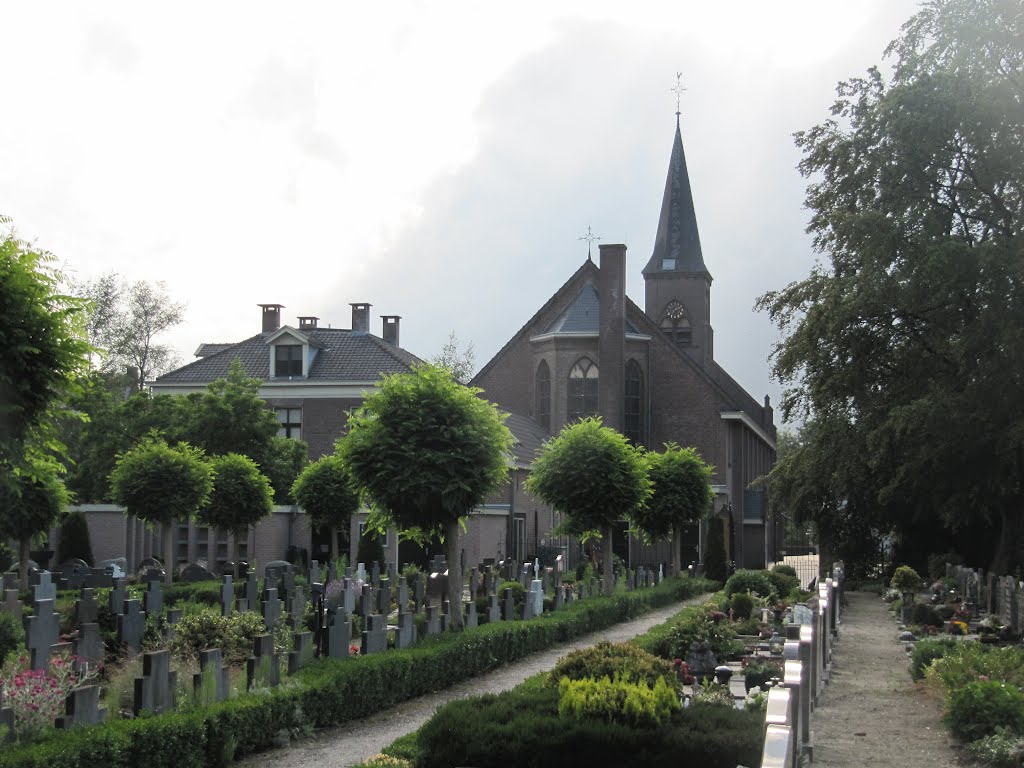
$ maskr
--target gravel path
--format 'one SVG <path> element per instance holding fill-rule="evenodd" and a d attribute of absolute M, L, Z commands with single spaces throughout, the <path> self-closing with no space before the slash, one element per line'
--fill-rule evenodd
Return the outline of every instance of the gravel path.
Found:
<path fill-rule="evenodd" d="M 374 755 L 398 738 L 417 729 L 428 720 L 441 705 L 457 699 L 510 689 L 536 673 L 551 669 L 560 657 L 572 650 L 586 647 L 602 640 L 617 642 L 628 640 L 667 620 L 688 605 L 699 604 L 708 598 L 702 595 L 643 615 L 634 619 L 541 652 L 483 675 L 462 682 L 450 688 L 404 702 L 393 709 L 322 731 L 282 749 L 275 749 L 247 756 L 235 764 L 241 768 L 337 768 L 356 764 Z"/>
<path fill-rule="evenodd" d="M 812 718 L 814 741 L 814 765 L 829 768 L 846 768 L 850 766 L 897 766 L 901 768 L 935 768 L 939 766 L 974 766 L 956 745 L 941 721 L 942 701 L 934 690 L 911 681 L 908 670 L 908 659 L 890 614 L 877 595 L 859 592 L 847 592 L 848 606 L 840 632 L 840 641 L 833 645 L 833 667 L 830 681 Z"/>

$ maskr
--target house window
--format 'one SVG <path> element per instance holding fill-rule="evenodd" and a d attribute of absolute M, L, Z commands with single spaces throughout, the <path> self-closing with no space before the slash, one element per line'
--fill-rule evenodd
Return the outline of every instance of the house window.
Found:
<path fill-rule="evenodd" d="M 581 358 L 573 367 L 569 376 L 567 400 L 568 421 L 573 422 L 591 416 L 597 415 L 599 406 L 598 401 L 598 387 L 599 383 L 598 368 L 589 358 Z"/>
<path fill-rule="evenodd" d="M 281 344 L 275 346 L 275 377 L 279 377 L 302 376 L 303 372 L 302 345 L 285 345 Z"/>
<path fill-rule="evenodd" d="M 550 372 L 548 364 L 542 360 L 537 369 L 535 380 L 535 409 L 536 419 L 539 424 L 549 431 L 551 427 L 550 390 Z"/>
<path fill-rule="evenodd" d="M 277 408 L 275 411 L 279 423 L 278 436 L 285 437 L 298 440 L 301 439 L 301 418 L 302 412 L 301 408 Z"/>
<path fill-rule="evenodd" d="M 635 444 L 641 443 L 643 436 L 642 432 L 643 418 L 644 390 L 643 373 L 638 363 L 634 360 L 630 360 L 626 365 L 625 374 L 624 430 L 624 435 Z"/>

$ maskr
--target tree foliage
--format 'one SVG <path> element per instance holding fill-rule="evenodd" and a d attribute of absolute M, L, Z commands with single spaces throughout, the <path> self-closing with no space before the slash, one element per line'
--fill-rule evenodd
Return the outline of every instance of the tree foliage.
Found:
<path fill-rule="evenodd" d="M 832 119 L 796 136 L 804 155 L 799 170 L 811 180 L 806 196 L 816 248 L 828 258 L 805 279 L 760 297 L 759 304 L 788 335 L 773 352 L 773 372 L 787 387 L 782 406 L 783 416 L 807 421 L 803 445 L 772 473 L 772 493 L 825 529 L 834 518 L 863 521 L 906 536 L 921 526 L 943 524 L 954 531 L 991 520 L 1002 521 L 1002 536 L 992 564 L 1001 573 L 1022 559 L 1024 510 L 1024 217 L 1024 6 L 1002 0 L 932 0 L 910 19 L 886 52 L 896 60 L 888 82 L 877 68 L 840 85 Z"/>
<path fill-rule="evenodd" d="M 565 515 L 563 530 L 573 535 L 582 536 L 600 530 L 604 546 L 604 589 L 609 594 L 613 585 L 612 554 L 612 525 L 621 519 L 634 517 L 651 495 L 651 484 L 643 451 L 630 444 L 626 438 L 615 430 L 602 426 L 600 418 L 591 417 L 567 426 L 554 438 L 546 443 L 534 463 L 527 481 L 527 490 Z"/>
<path fill-rule="evenodd" d="M 94 559 L 91 544 L 91 538 L 85 513 L 80 510 L 73 510 L 66 515 L 60 527 L 56 561 L 59 565 L 71 559 L 79 559 L 90 565 L 94 564 Z"/>
<path fill-rule="evenodd" d="M 197 509 L 197 517 L 204 525 L 233 534 L 234 542 L 232 561 L 237 567 L 240 542 L 249 528 L 256 525 L 273 512 L 273 492 L 269 481 L 252 459 L 235 453 L 229 453 L 224 455 L 211 457 L 208 463 L 211 471 L 212 487 L 206 503 Z"/>
<path fill-rule="evenodd" d="M 360 501 L 358 490 L 354 485 L 351 474 L 340 456 L 333 454 L 321 458 L 305 467 L 292 486 L 292 495 L 309 517 L 312 526 L 326 526 L 335 530 L 347 527 L 353 514 L 359 509 Z"/>
<path fill-rule="evenodd" d="M 415 528 L 427 534 L 437 532 L 444 534 L 449 577 L 449 599 L 452 605 L 461 605 L 462 578 L 457 576 L 459 564 L 459 524 L 506 481 L 513 438 L 495 405 L 477 396 L 481 390 L 468 388 L 455 381 L 449 371 L 429 364 L 416 366 L 410 373 L 385 376 L 378 391 L 366 395 L 362 408 L 349 419 L 350 432 L 337 444 L 339 454 L 370 501 L 401 528 Z M 455 625 L 462 626 L 461 611 L 455 611 Z"/>
<path fill-rule="evenodd" d="M 466 384 L 472 379 L 476 365 L 475 349 L 472 341 L 468 342 L 463 350 L 455 333 L 451 331 L 448 339 L 442 348 L 441 352 L 431 360 L 433 364 L 449 371 L 454 379 L 459 383 Z"/>
<path fill-rule="evenodd" d="M 16 473 L 11 478 L 11 482 L 0 485 L 0 528 L 6 536 L 19 542 L 19 585 L 27 585 L 29 546 L 32 539 L 47 532 L 64 514 L 69 501 L 69 494 L 58 476 L 55 463 L 51 462 L 37 467 L 30 473 Z"/>

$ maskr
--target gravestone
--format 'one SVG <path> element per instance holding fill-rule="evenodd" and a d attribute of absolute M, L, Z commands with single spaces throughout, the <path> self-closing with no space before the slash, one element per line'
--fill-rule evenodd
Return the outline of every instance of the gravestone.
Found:
<path fill-rule="evenodd" d="M 348 659 L 352 635 L 352 623 L 349 615 L 343 611 L 339 611 L 333 608 L 328 608 L 326 616 L 327 625 L 324 635 L 326 643 L 324 654 L 331 658 L 340 659 Z"/>
<path fill-rule="evenodd" d="M 433 635 L 440 634 L 442 630 L 441 623 L 441 610 L 439 606 L 431 605 L 426 609 L 427 618 L 426 631 L 427 635 Z"/>
<path fill-rule="evenodd" d="M 261 602 L 262 608 L 262 614 L 267 629 L 272 632 L 282 614 L 282 607 L 281 602 L 278 598 L 276 588 L 266 589 L 264 595 L 265 599 Z"/>
<path fill-rule="evenodd" d="M 408 610 L 408 603 L 409 599 L 408 594 L 408 584 L 404 578 L 399 580 L 398 585 L 398 592 L 396 600 L 398 608 L 400 612 Z"/>
<path fill-rule="evenodd" d="M 81 588 L 79 600 L 76 601 L 74 611 L 76 619 L 79 624 L 93 623 L 97 621 L 98 608 L 95 601 L 93 588 Z"/>
<path fill-rule="evenodd" d="M 161 616 L 163 605 L 162 582 L 156 581 L 150 581 L 143 596 L 143 609 L 148 616 Z"/>
<path fill-rule="evenodd" d="M 51 653 L 51 647 L 59 642 L 59 618 L 54 612 L 54 599 L 41 599 L 36 602 L 36 615 L 24 619 L 25 631 L 25 644 L 30 653 L 30 668 L 34 670 L 47 670 Z"/>
<path fill-rule="evenodd" d="M 561 609 L 563 606 L 565 601 L 564 598 L 564 590 L 561 584 L 555 586 L 554 595 L 555 593 L 554 603 L 554 607 L 556 611 Z"/>
<path fill-rule="evenodd" d="M 532 612 L 533 616 L 538 617 L 543 614 L 543 606 L 544 592 L 542 588 L 542 582 L 538 579 L 534 579 L 531 585 L 531 591 L 528 596 L 533 601 Z"/>
<path fill-rule="evenodd" d="M 42 571 L 38 573 L 38 581 L 33 588 L 33 602 L 38 603 L 43 600 L 55 600 L 57 586 L 52 580 L 52 574 L 47 571 Z"/>
<path fill-rule="evenodd" d="M 375 613 L 375 603 L 373 593 L 373 588 L 368 584 L 363 584 L 360 600 L 360 615 L 365 619 Z"/>
<path fill-rule="evenodd" d="M 125 581 L 122 577 L 114 580 L 108 600 L 108 606 L 111 613 L 115 616 L 121 616 L 124 612 L 124 603 L 126 598 Z"/>
<path fill-rule="evenodd" d="M 313 560 L 309 568 L 307 578 L 308 584 L 322 583 L 322 571 L 321 566 L 318 560 Z"/>
<path fill-rule="evenodd" d="M 362 634 L 362 653 L 365 655 L 375 653 L 379 653 L 387 650 L 387 617 L 379 614 L 375 614 L 368 617 L 368 628 Z"/>
<path fill-rule="evenodd" d="M 246 578 L 244 597 L 246 604 L 246 608 L 241 610 L 256 610 L 259 605 L 259 593 L 257 576 L 254 572 L 250 572 Z"/>
<path fill-rule="evenodd" d="M 247 660 L 247 690 L 252 690 L 254 686 L 265 687 L 276 687 L 280 682 L 280 659 L 274 648 L 273 637 L 270 633 L 254 637 L 254 655 Z"/>
<path fill-rule="evenodd" d="M 494 577 L 490 570 L 484 571 L 484 582 L 483 587 L 484 591 L 484 595 L 489 596 L 493 593 L 495 588 Z"/>
<path fill-rule="evenodd" d="M 94 668 L 103 663 L 105 652 L 104 644 L 100 634 L 98 623 L 79 624 L 78 636 L 73 643 L 73 653 L 76 658 L 75 665 L 76 670 L 80 670 L 83 666 L 89 668 Z"/>
<path fill-rule="evenodd" d="M 390 612 L 392 596 L 391 581 L 387 578 L 381 577 L 378 582 L 377 592 L 378 602 L 378 609 L 381 614 L 387 616 Z"/>
<path fill-rule="evenodd" d="M 284 595 L 284 607 L 285 611 L 290 613 L 292 610 L 292 600 L 294 597 L 296 587 L 294 569 L 289 569 L 283 573 Z"/>
<path fill-rule="evenodd" d="M 366 582 L 367 578 L 367 574 L 364 563 L 360 562 L 357 566 L 356 573 L 356 579 L 362 582 Z"/>
<path fill-rule="evenodd" d="M 67 696 L 64 716 L 56 718 L 55 724 L 58 729 L 69 729 L 85 725 L 97 725 L 105 721 L 107 713 L 106 709 L 100 707 L 100 687 L 96 685 L 89 685 L 74 690 Z"/>
<path fill-rule="evenodd" d="M 164 629 L 164 639 L 168 644 L 176 635 L 176 626 L 181 620 L 184 610 L 177 608 L 167 610 L 166 617 L 166 623 Z"/>
<path fill-rule="evenodd" d="M 469 629 L 478 627 L 478 618 L 476 604 L 475 600 L 471 600 L 468 605 L 468 607 L 464 622 L 464 626 Z"/>
<path fill-rule="evenodd" d="M 330 561 L 328 568 L 328 576 L 327 581 L 337 581 L 339 576 L 337 568 L 337 565 L 335 561 Z M 348 568 L 346 568 L 345 576 L 349 576 Z"/>
<path fill-rule="evenodd" d="M 488 622 L 491 623 L 501 621 L 502 616 L 500 602 L 498 595 L 492 592 L 488 597 L 489 604 L 488 607 Z"/>
<path fill-rule="evenodd" d="M 114 575 L 114 569 L 111 567 L 97 567 L 87 569 L 84 573 L 83 587 L 95 589 L 100 588 L 108 588 L 112 586 Z"/>
<path fill-rule="evenodd" d="M 415 633 L 414 614 L 406 611 L 400 611 L 398 617 L 398 628 L 396 636 L 396 648 L 401 649 L 410 648 L 415 642 Z"/>
<path fill-rule="evenodd" d="M 526 589 L 528 589 L 531 578 L 532 565 L 528 563 L 524 563 L 521 568 L 518 579 L 521 585 Z"/>
<path fill-rule="evenodd" d="M 145 631 L 145 615 L 141 610 L 141 605 L 139 599 L 129 599 L 124 601 L 123 613 L 117 617 L 117 640 L 135 651 L 139 651 Z"/>
<path fill-rule="evenodd" d="M 512 588 L 506 588 L 504 591 L 504 619 L 507 621 L 512 621 L 515 619 L 514 596 Z"/>
<path fill-rule="evenodd" d="M 308 602 L 305 589 L 301 586 L 296 586 L 294 590 L 293 597 L 291 603 L 291 623 L 293 628 L 297 631 L 301 628 L 305 620 L 306 609 Z"/>
<path fill-rule="evenodd" d="M 430 576 L 427 599 L 429 604 L 437 606 L 441 604 L 443 598 L 447 593 L 446 584 L 447 578 L 447 571 L 433 571 Z"/>
<path fill-rule="evenodd" d="M 170 670 L 170 652 L 166 650 L 143 653 L 143 676 L 135 679 L 133 711 L 135 717 L 144 711 L 158 714 L 176 709 L 176 693 L 177 673 Z M 138 604 L 137 599 L 129 602 Z"/>
<path fill-rule="evenodd" d="M 23 616 L 23 610 L 21 602 L 19 598 L 19 591 L 16 589 L 4 589 L 3 612 L 11 615 L 20 621 Z"/>
<path fill-rule="evenodd" d="M 60 571 L 59 584 L 61 589 L 80 589 L 84 584 L 86 572 L 89 568 L 88 564 L 79 559 L 73 559 L 60 564 Z"/>
<path fill-rule="evenodd" d="M 804 603 L 798 603 L 793 605 L 793 622 L 802 625 L 813 625 L 815 618 L 814 611 Z"/>
<path fill-rule="evenodd" d="M 177 581 L 184 583 L 193 583 L 203 581 L 213 580 L 217 578 L 215 574 L 205 567 L 197 563 L 190 563 L 181 569 Z"/>
<path fill-rule="evenodd" d="M 376 588 L 379 583 L 381 577 L 381 573 L 380 566 L 378 561 L 374 560 L 371 566 L 371 576 L 370 581 L 372 585 Z"/>
<path fill-rule="evenodd" d="M 293 674 L 301 667 L 312 661 L 315 655 L 315 646 L 313 638 L 313 633 L 306 631 L 293 633 L 293 649 L 288 655 L 288 670 L 289 674 Z"/>
<path fill-rule="evenodd" d="M 426 605 L 424 601 L 426 586 L 426 575 L 422 572 L 418 572 L 416 575 L 415 586 L 415 611 L 417 612 Z"/>
<path fill-rule="evenodd" d="M 347 614 L 351 615 L 355 613 L 357 598 L 357 588 L 354 583 L 350 578 L 346 577 L 343 581 L 342 600 L 341 606 Z"/>
<path fill-rule="evenodd" d="M 224 575 L 222 578 L 222 584 L 220 592 L 221 598 L 221 615 L 225 617 L 231 616 L 234 599 L 234 592 L 233 577 L 230 575 Z"/>
<path fill-rule="evenodd" d="M 223 662 L 221 649 L 208 649 L 200 652 L 200 671 L 193 674 L 193 694 L 196 704 L 207 705 L 227 699 L 230 693 L 229 680 L 229 668 Z"/>

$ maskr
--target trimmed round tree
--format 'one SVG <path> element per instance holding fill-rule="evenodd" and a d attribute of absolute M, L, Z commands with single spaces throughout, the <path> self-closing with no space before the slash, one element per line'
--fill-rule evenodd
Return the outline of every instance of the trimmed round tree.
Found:
<path fill-rule="evenodd" d="M 527 489 L 546 503 L 565 514 L 564 531 L 583 538 L 598 531 L 603 541 L 603 590 L 610 595 L 614 585 L 612 545 L 613 525 L 620 519 L 631 518 L 652 493 L 643 450 L 632 446 L 623 435 L 613 429 L 602 426 L 600 418 L 594 417 L 566 426 L 557 437 L 545 443 L 527 481 Z"/>
<path fill-rule="evenodd" d="M 699 521 L 709 513 L 714 496 L 710 483 L 714 469 L 706 464 L 694 448 L 682 448 L 670 441 L 661 453 L 648 453 L 648 471 L 652 486 L 652 494 L 646 505 L 635 509 L 633 521 L 647 539 L 654 541 L 672 538 L 672 576 L 679 576 L 681 568 L 681 546 L 682 530 L 685 525 Z"/>
<path fill-rule="evenodd" d="M 36 465 L 32 473 L 14 474 L 9 478 L 9 482 L 0 484 L 0 527 L 6 536 L 18 541 L 19 582 L 20 588 L 26 588 L 28 583 L 28 567 L 31 539 L 47 532 L 63 515 L 69 502 L 69 494 L 54 467 L 47 465 Z"/>
<path fill-rule="evenodd" d="M 463 586 L 459 553 L 460 522 L 506 482 L 513 438 L 496 406 L 478 396 L 481 390 L 458 384 L 449 372 L 431 364 L 416 365 L 411 373 L 385 376 L 378 391 L 366 395 L 363 407 L 349 421 L 350 431 L 338 444 L 339 453 L 372 504 L 401 528 L 443 534 L 449 575 L 449 599 L 451 606 L 461 606 Z M 462 610 L 453 610 L 453 626 L 462 627 Z"/>
<path fill-rule="evenodd" d="M 343 459 L 336 454 L 325 456 L 306 466 L 292 485 L 291 494 L 310 518 L 311 527 L 328 526 L 332 532 L 332 556 L 337 557 L 341 554 L 334 551 L 338 545 L 338 531 L 348 526 L 352 515 L 358 510 L 360 503 L 359 493 L 353 482 L 351 474 Z"/>
<path fill-rule="evenodd" d="M 198 509 L 197 517 L 203 524 L 218 530 L 231 532 L 234 540 L 232 555 L 234 566 L 234 576 L 238 575 L 239 546 L 241 539 L 251 527 L 271 514 L 273 510 L 273 491 L 269 480 L 260 470 L 257 464 L 250 458 L 235 452 L 209 458 L 209 466 L 212 473 L 212 488 L 206 504 Z"/>
<path fill-rule="evenodd" d="M 186 444 L 178 444 L 172 447 L 160 439 L 147 439 L 119 456 L 111 477 L 112 496 L 115 502 L 125 507 L 128 513 L 142 519 L 152 526 L 161 525 L 164 531 L 164 553 L 165 583 L 171 585 L 173 567 L 172 524 L 191 519 L 206 502 L 212 489 L 211 470 L 201 451 Z"/>

